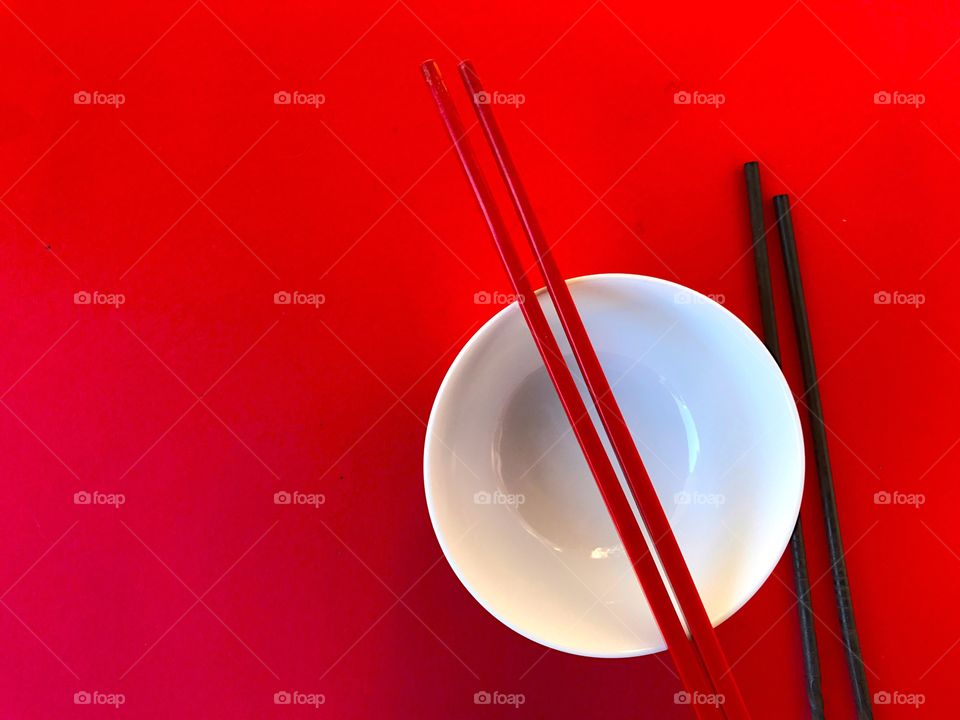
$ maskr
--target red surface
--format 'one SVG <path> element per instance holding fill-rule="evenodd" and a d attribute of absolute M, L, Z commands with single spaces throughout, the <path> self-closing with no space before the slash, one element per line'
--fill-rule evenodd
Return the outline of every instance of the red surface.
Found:
<path fill-rule="evenodd" d="M 960 177 L 959 16 L 936 4 L 799 3 L 652 7 L 612 0 L 592 4 L 438 3 L 214 5 L 202 1 L 133 7 L 66 3 L 41 7 L 19 2 L 0 9 L 3 63 L 0 243 L 2 486 L 0 705 L 4 718 L 110 716 L 115 710 L 74 705 L 76 691 L 124 694 L 122 713 L 135 717 L 688 717 L 672 700 L 678 684 L 662 657 L 606 662 L 548 652 L 499 625 L 470 598 L 442 559 L 427 518 L 421 483 L 423 424 L 445 369 L 471 332 L 498 308 L 472 302 L 477 291 L 507 291 L 507 283 L 419 75 L 418 62 L 433 55 L 451 72 L 457 57 L 472 57 L 492 90 L 525 95 L 521 108 L 501 107 L 498 115 L 565 273 L 635 272 L 659 275 L 716 295 L 755 328 L 759 326 L 740 164 L 761 159 L 766 192 L 800 196 L 795 213 L 857 615 L 872 692 L 922 694 L 923 707 L 879 706 L 876 717 L 951 717 L 960 652 L 960 531 L 955 521 L 960 334 L 953 279 L 960 268 L 955 201 Z M 758 595 L 719 631 L 755 717 L 805 717 L 790 568 L 785 560 Z M 829 716 L 852 717 L 813 477 L 804 513 Z M 283 690 L 324 694 L 323 708 L 276 706 L 272 695 Z M 523 693 L 520 709 L 476 706 L 474 692 Z M 321 107 L 273 105 L 280 89 L 325 94 Z M 74 492 L 123 493 L 121 508 L 74 505 Z M 120 108 L 73 104 L 78 90 L 124 94 Z M 325 494 L 322 507 L 274 505 L 280 490 Z M 274 305 L 279 290 L 324 294 L 322 307 Z M 922 107 L 875 105 L 874 92 L 923 93 Z M 83 290 L 125 295 L 122 308 L 73 304 Z M 720 107 L 675 105 L 674 92 L 723 93 Z M 923 507 L 875 504 L 878 491 L 925 494 Z M 922 307 L 874 304 L 881 291 L 924 294 Z M 785 343 L 789 378 L 798 379 L 792 342 Z M 781 324 L 789 338 L 788 308 L 781 292 Z"/>

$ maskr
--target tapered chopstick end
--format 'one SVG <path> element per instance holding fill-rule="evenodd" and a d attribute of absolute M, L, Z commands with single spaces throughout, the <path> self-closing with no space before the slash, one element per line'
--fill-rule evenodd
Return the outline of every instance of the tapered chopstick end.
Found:
<path fill-rule="evenodd" d="M 438 63 L 433 59 L 428 59 L 421 63 L 421 69 L 425 82 L 430 86 L 441 86 L 443 82 Z"/>
<path fill-rule="evenodd" d="M 788 213 L 790 209 L 789 195 L 784 194 L 773 196 L 773 201 L 775 209 L 776 209 L 778 218 Z"/>

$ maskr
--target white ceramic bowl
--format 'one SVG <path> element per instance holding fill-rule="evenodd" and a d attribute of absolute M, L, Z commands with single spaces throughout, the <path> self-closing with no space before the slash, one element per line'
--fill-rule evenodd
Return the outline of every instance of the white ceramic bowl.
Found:
<path fill-rule="evenodd" d="M 442 550 L 457 576 L 482 606 L 510 628 L 539 643 L 566 652 L 595 657 L 637 656 L 663 650 L 665 645 L 517 306 L 513 303 L 487 322 L 461 351 L 443 381 L 430 416 L 425 451 L 425 487 L 430 516 Z M 700 294 L 665 280 L 629 275 L 597 275 L 570 280 L 570 288 L 714 625 L 722 622 L 747 602 L 771 573 L 785 549 L 798 515 L 803 485 L 804 451 L 796 405 L 780 370 L 752 331 L 722 306 Z M 572 369 L 576 366 L 547 295 L 537 295 Z M 589 408 L 593 410 L 577 370 L 573 371 Z"/>

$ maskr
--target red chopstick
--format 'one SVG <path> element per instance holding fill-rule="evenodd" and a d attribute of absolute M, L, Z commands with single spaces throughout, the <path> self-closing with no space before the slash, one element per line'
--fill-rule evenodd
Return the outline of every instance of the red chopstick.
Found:
<path fill-rule="evenodd" d="M 635 517 L 573 379 L 509 237 L 490 190 L 464 138 L 463 126 L 435 62 L 427 61 L 421 68 L 495 242 L 520 303 L 520 307 L 606 505 L 643 589 L 685 687 L 695 697 L 717 693 L 687 637 Z M 724 717 L 720 705 L 695 703 L 691 704 L 699 718 Z"/>
<path fill-rule="evenodd" d="M 462 80 L 472 100 L 477 115 L 534 253 L 564 330 L 622 470 L 669 579 L 695 643 L 718 692 L 725 696 L 725 711 L 730 718 L 748 717 L 743 699 L 662 506 L 598 359 L 567 285 L 554 260 L 493 114 L 491 104 L 479 102 L 487 95 L 472 65 L 466 60 L 459 67 Z"/>

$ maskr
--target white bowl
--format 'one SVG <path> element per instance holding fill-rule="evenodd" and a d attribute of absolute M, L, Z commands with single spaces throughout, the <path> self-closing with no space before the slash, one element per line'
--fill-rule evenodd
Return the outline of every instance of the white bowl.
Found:
<path fill-rule="evenodd" d="M 534 641 L 565 652 L 594 657 L 636 656 L 664 650 L 664 643 L 516 303 L 489 320 L 463 348 L 442 383 L 428 422 L 424 470 L 428 509 L 440 545 L 455 573 L 479 603 L 504 624 Z M 571 291 L 666 512 L 713 624 L 719 624 L 747 602 L 772 572 L 787 545 L 800 508 L 804 466 L 803 440 L 795 402 L 780 370 L 752 331 L 722 305 L 680 285 L 649 277 L 611 273 L 569 280 Z M 598 421 L 547 294 L 537 293 L 598 428 Z"/>

